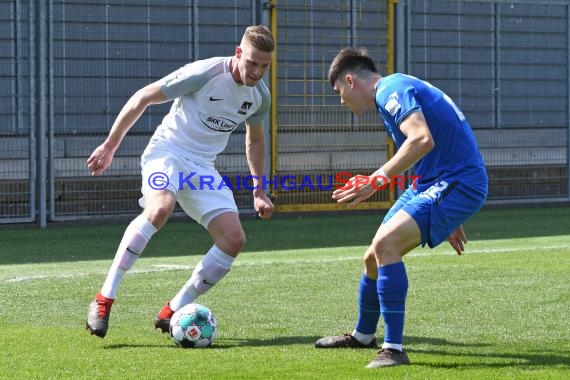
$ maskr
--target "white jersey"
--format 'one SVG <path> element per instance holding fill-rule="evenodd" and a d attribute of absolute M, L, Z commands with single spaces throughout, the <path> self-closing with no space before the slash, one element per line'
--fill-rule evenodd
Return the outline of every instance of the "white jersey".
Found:
<path fill-rule="evenodd" d="M 270 95 L 267 86 L 260 80 L 254 88 L 237 83 L 233 78 L 229 66 L 232 57 L 216 57 L 189 63 L 166 77 L 161 88 L 167 98 L 175 100 L 169 112 L 155 132 L 152 140 L 156 143 L 166 143 L 169 147 L 198 162 L 213 164 L 215 157 L 225 149 L 231 132 L 245 121 L 252 126 L 261 126 L 268 114 L 270 106 Z"/>

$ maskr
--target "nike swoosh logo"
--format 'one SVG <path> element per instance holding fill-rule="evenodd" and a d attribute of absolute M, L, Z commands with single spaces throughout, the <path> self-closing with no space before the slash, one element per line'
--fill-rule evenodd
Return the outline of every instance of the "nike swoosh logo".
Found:
<path fill-rule="evenodd" d="M 203 283 L 207 285 L 213 286 L 216 284 L 208 282 L 207 280 L 203 280 Z"/>
<path fill-rule="evenodd" d="M 128 252 L 137 256 L 140 256 L 140 253 L 137 253 L 133 251 L 128 247 L 126 249 Z"/>
<path fill-rule="evenodd" d="M 220 101 L 224 99 L 220 98 L 214 98 L 212 95 L 209 99 L 209 100 L 214 102 L 215 101 Z"/>

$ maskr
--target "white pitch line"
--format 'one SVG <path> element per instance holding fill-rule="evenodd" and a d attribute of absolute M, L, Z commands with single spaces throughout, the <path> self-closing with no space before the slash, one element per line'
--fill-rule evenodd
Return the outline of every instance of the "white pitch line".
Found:
<path fill-rule="evenodd" d="M 33 276 L 18 276 L 14 278 L 6 280 L 5 282 L 8 283 L 13 283 L 26 281 L 40 279 L 48 278 L 50 276 L 46 275 L 37 275 Z"/>
<path fill-rule="evenodd" d="M 272 260 L 262 259 L 254 261 L 235 262 L 233 266 L 260 266 L 280 264 L 290 265 L 337 262 L 359 260 L 363 259 L 361 255 L 357 256 L 347 256 L 332 258 L 326 258 L 279 260 Z M 534 247 L 505 248 L 470 250 L 466 250 L 465 255 L 478 254 L 515 253 L 525 251 L 537 251 L 563 249 L 570 249 L 570 245 L 550 245 L 552 246 Z M 71 278 L 84 277 L 95 274 L 95 272 L 79 272 L 74 274 L 70 273 L 46 274 L 41 275 L 19 276 L 9 279 L 3 281 L 6 283 L 19 283 L 27 281 L 57 278 Z M 171 271 L 176 270 L 193 270 L 195 266 L 191 265 L 163 264 L 156 264 L 148 268 L 133 269 L 129 271 L 129 275 Z M 454 256 L 454 252 L 444 251 L 431 251 L 427 249 L 423 252 L 412 252 L 409 257 L 444 255 Z"/>

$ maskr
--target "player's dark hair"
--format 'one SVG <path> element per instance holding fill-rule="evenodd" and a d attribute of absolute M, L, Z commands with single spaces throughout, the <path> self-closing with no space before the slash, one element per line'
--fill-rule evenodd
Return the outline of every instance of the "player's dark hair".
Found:
<path fill-rule="evenodd" d="M 333 86 L 337 79 L 346 71 L 357 71 L 366 70 L 375 73 L 379 73 L 375 65 L 368 52 L 365 48 L 346 47 L 340 51 L 333 60 L 330 67 L 328 76 L 330 82 Z"/>
<path fill-rule="evenodd" d="M 257 49 L 261 51 L 270 53 L 275 50 L 275 44 L 273 35 L 270 30 L 266 27 L 262 25 L 256 25 L 247 27 L 243 36 L 243 40 L 248 42 L 252 46 Z"/>

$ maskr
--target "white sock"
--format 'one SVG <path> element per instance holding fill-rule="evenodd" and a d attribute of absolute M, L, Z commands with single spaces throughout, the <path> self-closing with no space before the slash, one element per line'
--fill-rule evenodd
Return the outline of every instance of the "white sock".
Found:
<path fill-rule="evenodd" d="M 157 229 L 141 214 L 130 223 L 126 230 L 120 243 L 113 262 L 110 268 L 105 281 L 100 291 L 103 296 L 114 299 L 116 296 L 117 290 L 126 272 L 131 268 L 142 253 L 148 242 Z"/>
<path fill-rule="evenodd" d="M 351 335 L 361 343 L 365 345 L 369 344 L 375 337 L 375 334 L 365 334 L 361 333 L 356 330 L 354 330 Z"/>
<path fill-rule="evenodd" d="M 399 344 L 383 342 L 382 347 L 383 349 L 388 348 L 397 350 L 402 352 L 403 350 L 403 344 Z"/>
<path fill-rule="evenodd" d="M 203 257 L 194 270 L 191 277 L 170 302 L 171 309 L 176 311 L 183 306 L 193 302 L 199 296 L 206 292 L 223 278 L 230 270 L 235 258 L 226 254 L 215 245 L 213 245 L 204 257 Z"/>

